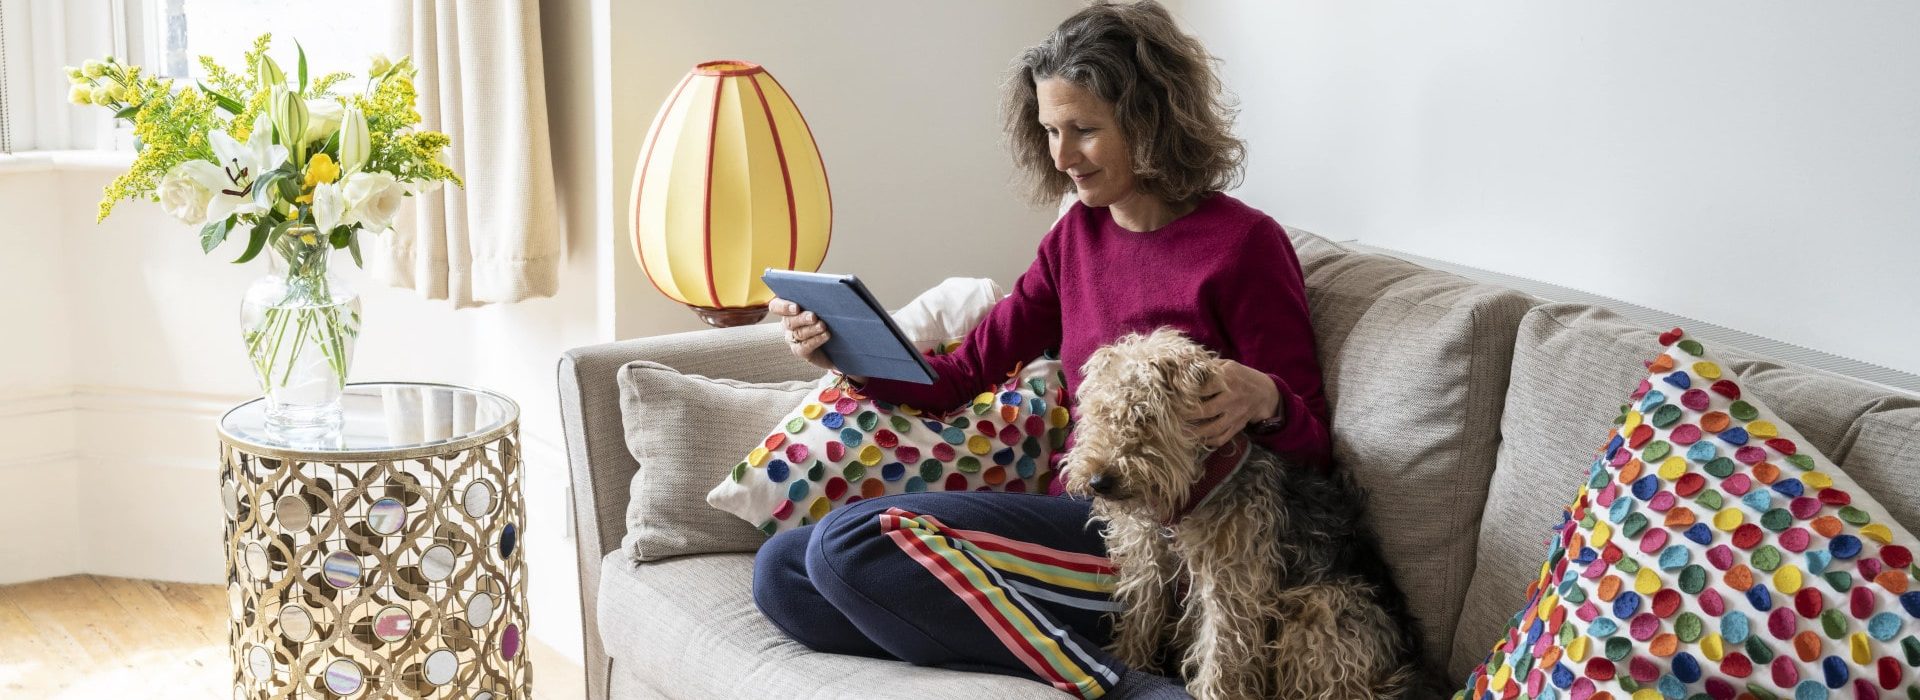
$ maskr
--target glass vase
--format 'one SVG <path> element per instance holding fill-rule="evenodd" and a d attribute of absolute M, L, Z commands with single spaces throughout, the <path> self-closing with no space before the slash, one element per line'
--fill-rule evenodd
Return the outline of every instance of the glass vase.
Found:
<path fill-rule="evenodd" d="M 241 326 L 247 353 L 265 397 L 267 428 L 288 440 L 315 439 L 338 433 L 342 421 L 341 396 L 349 373 L 353 351 L 361 323 L 359 297 L 347 283 L 329 272 L 330 245 L 315 229 L 295 227 L 271 242 L 268 274 L 251 283 L 241 305 Z"/>

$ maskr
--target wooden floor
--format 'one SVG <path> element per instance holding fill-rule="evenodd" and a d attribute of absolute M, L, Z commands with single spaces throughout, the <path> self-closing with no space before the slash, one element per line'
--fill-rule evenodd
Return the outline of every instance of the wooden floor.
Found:
<path fill-rule="evenodd" d="M 227 686 L 233 670 L 227 650 L 227 594 L 223 587 L 82 575 L 0 586 L 0 698 L 44 699 L 159 698 L 225 699 L 234 696 Z M 584 697 L 582 669 L 536 640 L 527 645 L 534 667 L 534 700 L 572 700 Z"/>

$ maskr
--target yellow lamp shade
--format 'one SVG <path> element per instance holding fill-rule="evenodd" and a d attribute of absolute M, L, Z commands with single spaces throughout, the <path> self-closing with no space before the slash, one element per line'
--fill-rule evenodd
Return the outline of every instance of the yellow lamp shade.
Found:
<path fill-rule="evenodd" d="M 832 207 L 826 172 L 811 131 L 790 96 L 764 67 L 740 60 L 700 63 L 681 80 L 654 119 L 645 138 L 634 179 L 631 201 L 633 250 L 644 271 L 661 294 L 697 309 L 719 310 L 763 308 L 774 295 L 758 277 L 766 267 L 817 272 L 831 240 Z"/>

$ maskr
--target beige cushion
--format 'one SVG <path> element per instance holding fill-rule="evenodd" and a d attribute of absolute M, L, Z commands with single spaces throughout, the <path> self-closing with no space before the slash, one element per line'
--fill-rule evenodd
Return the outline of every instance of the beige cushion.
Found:
<path fill-rule="evenodd" d="M 899 661 L 814 652 L 786 636 L 758 611 L 751 597 L 753 557 L 747 554 L 719 554 L 684 557 L 638 565 L 616 552 L 605 559 L 600 590 L 599 625 L 617 669 L 642 684 L 667 691 L 680 700 L 748 698 L 912 698 L 916 700 L 966 700 L 985 697 L 997 700 L 1056 700 L 1067 697 L 1044 683 L 1015 677 L 915 666 Z"/>
<path fill-rule="evenodd" d="M 1306 230 L 1289 226 L 1282 227 L 1287 234 L 1304 271 L 1309 271 L 1325 260 L 1351 252 L 1347 247 Z"/>
<path fill-rule="evenodd" d="M 1509 618 L 1525 603 L 1525 590 L 1547 552 L 1546 539 L 1583 479 L 1596 447 L 1604 443 L 1626 393 L 1647 373 L 1643 362 L 1659 353 L 1658 331 L 1630 325 L 1611 312 L 1584 304 L 1548 304 L 1532 310 L 1521 323 L 1502 428 L 1504 437 L 1481 524 L 1475 570 L 1459 620 L 1448 672 L 1459 679 L 1484 659 Z M 1909 530 L 1920 524 L 1920 488 L 1910 476 L 1920 460 L 1920 400 L 1858 381 L 1760 360 L 1730 347 L 1720 351 L 1744 391 L 1763 398 L 1813 446 L 1833 461 Z"/>
<path fill-rule="evenodd" d="M 1335 460 L 1371 492 L 1370 519 L 1381 536 L 1384 553 L 1421 624 L 1429 662 L 1437 668 L 1445 663 L 1459 604 L 1471 575 L 1475 532 L 1495 454 L 1512 344 L 1520 317 L 1538 300 L 1504 288 L 1482 284 L 1386 256 L 1351 252 L 1302 232 L 1296 232 L 1332 418 Z"/>
<path fill-rule="evenodd" d="M 741 519 L 708 506 L 704 495 L 743 455 L 763 438 L 765 430 L 802 401 L 810 382 L 761 384 L 684 374 L 659 363 L 639 361 L 626 364 L 617 375 L 626 444 L 640 466 L 633 478 L 626 519 L 627 533 L 622 544 L 637 561 L 648 561 L 691 553 L 755 551 L 766 537 Z"/>

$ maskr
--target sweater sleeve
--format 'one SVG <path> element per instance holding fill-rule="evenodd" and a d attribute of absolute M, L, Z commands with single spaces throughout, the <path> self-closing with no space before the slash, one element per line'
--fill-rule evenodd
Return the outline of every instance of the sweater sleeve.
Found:
<path fill-rule="evenodd" d="M 1295 253 L 1282 228 L 1270 218 L 1263 218 L 1249 233 L 1249 242 L 1223 288 L 1224 296 L 1216 306 L 1219 322 L 1237 361 L 1269 375 L 1278 390 L 1281 415 L 1285 418 L 1284 428 L 1275 433 L 1254 438 L 1258 444 L 1301 463 L 1322 467 L 1331 465 L 1331 443 L 1326 402 L 1301 269 Z"/>
<path fill-rule="evenodd" d="M 1011 294 L 997 301 L 986 317 L 967 334 L 963 341 L 952 353 L 927 358 L 937 376 L 935 384 L 923 384 L 871 377 L 859 389 L 868 397 L 939 413 L 958 406 L 1006 378 L 1019 363 L 1030 361 L 1049 349 L 1060 346 L 1062 323 L 1057 287 L 1054 246 L 1060 228 L 1055 228 L 1041 243 L 1034 262 L 1018 279 Z"/>

